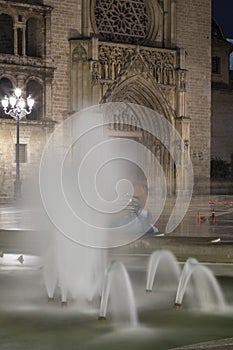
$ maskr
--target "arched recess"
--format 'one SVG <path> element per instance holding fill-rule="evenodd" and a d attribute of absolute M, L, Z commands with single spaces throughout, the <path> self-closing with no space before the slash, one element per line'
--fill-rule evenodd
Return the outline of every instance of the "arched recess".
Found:
<path fill-rule="evenodd" d="M 141 75 L 144 73 L 132 76 L 124 80 L 114 88 L 109 97 L 107 97 L 106 102 L 119 102 L 126 101 L 137 104 L 142 105 L 154 110 L 162 115 L 173 125 L 175 125 L 175 117 L 173 112 L 169 105 L 169 103 L 162 92 L 158 88 L 157 84 L 154 84 L 152 80 L 146 79 Z"/>
<path fill-rule="evenodd" d="M 4 96 L 8 96 L 12 94 L 13 89 L 13 85 L 11 80 L 5 77 L 4 77 L 0 79 L 0 99 L 1 101 L 3 97 L 4 99 Z M 1 106 L 0 111 L 0 118 L 10 118 L 11 120 L 11 117 L 7 117 L 7 116 L 4 112 L 3 108 Z"/>
<path fill-rule="evenodd" d="M 32 111 L 28 116 L 27 119 L 34 120 L 39 120 L 43 118 L 43 104 L 44 106 L 43 99 L 43 87 L 41 83 L 37 80 L 33 79 L 31 79 L 27 82 L 26 87 L 26 96 L 32 95 L 31 96 L 35 101 Z"/>
<path fill-rule="evenodd" d="M 14 38 L 13 23 L 13 19 L 10 15 L 3 13 L 1 14 L 0 15 L 0 53 L 9 54 L 14 54 Z"/>
<path fill-rule="evenodd" d="M 43 53 L 43 24 L 41 19 L 33 17 L 31 17 L 27 20 L 26 25 L 26 52 L 27 56 L 36 57 L 42 57 Z"/>
<path fill-rule="evenodd" d="M 110 96 L 104 101 L 109 102 L 127 102 L 141 105 L 149 108 L 155 111 L 165 118 L 175 127 L 175 116 L 168 102 L 157 86 L 149 80 L 144 78 L 140 75 L 136 75 L 125 80 L 115 87 Z M 160 144 L 162 143 L 152 135 L 147 132 L 143 131 L 142 136 L 138 141 L 148 148 L 156 157 L 159 161 L 163 169 L 167 182 L 167 190 L 170 195 L 174 194 L 176 188 L 175 179 L 175 164 L 169 152 L 164 144 Z M 160 132 L 164 135 L 164 139 L 168 141 L 172 137 L 165 128 L 164 123 L 160 123 Z M 115 121 L 115 125 L 117 125 L 120 131 L 118 136 L 120 137 L 123 135 L 122 130 L 124 130 L 124 126 L 119 127 L 120 121 Z M 152 125 L 148 125 L 149 129 L 153 130 Z M 147 167 L 150 167 L 149 162 Z"/>
<path fill-rule="evenodd" d="M 90 65 L 88 59 L 88 48 L 80 43 L 74 49 L 72 53 L 71 79 L 71 85 L 72 97 L 71 101 L 72 107 L 72 111 L 76 111 L 86 107 L 90 104 L 90 93 L 91 89 L 90 72 Z"/>

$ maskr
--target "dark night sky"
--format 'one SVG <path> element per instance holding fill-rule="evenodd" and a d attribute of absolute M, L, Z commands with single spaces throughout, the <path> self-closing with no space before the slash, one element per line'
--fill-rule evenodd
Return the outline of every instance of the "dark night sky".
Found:
<path fill-rule="evenodd" d="M 215 19 L 221 27 L 226 38 L 233 38 L 233 0 L 212 0 L 212 14 Z"/>

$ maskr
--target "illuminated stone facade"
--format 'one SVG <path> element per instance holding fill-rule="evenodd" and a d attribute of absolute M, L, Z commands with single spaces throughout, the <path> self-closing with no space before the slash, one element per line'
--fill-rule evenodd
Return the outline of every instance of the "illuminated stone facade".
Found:
<path fill-rule="evenodd" d="M 94 104 L 111 101 L 126 101 L 144 105 L 164 115 L 180 133 L 185 141 L 185 152 L 190 152 L 194 166 L 195 182 L 195 190 L 201 192 L 208 191 L 210 167 L 210 124 L 211 102 L 211 0 L 196 0 L 191 3 L 184 0 L 80 0 L 8 1 L 0 0 L 0 23 L 1 31 L 0 48 L 0 94 L 7 93 L 6 90 L 18 85 L 24 89 L 25 94 L 30 92 L 37 101 L 37 107 L 29 120 L 22 125 L 22 130 L 27 130 L 30 135 L 27 140 L 21 141 L 28 144 L 28 155 L 38 153 L 38 141 L 42 145 L 53 128 L 55 122 L 60 122 L 73 112 Z M 0 170 L 5 174 L 2 183 L 2 193 L 10 194 L 14 164 L 13 160 L 14 124 L 6 119 L 1 119 L 0 130 L 4 139 L 4 144 L 0 149 Z M 173 163 L 166 149 L 146 134 L 141 141 L 157 155 L 164 168 L 168 181 L 170 194 L 175 192 L 176 175 Z M 24 167 L 23 177 L 29 172 L 31 155 L 28 162 Z M 127 130 L 115 129 L 117 135 L 122 136 Z M 7 125 L 11 132 L 4 132 Z"/>

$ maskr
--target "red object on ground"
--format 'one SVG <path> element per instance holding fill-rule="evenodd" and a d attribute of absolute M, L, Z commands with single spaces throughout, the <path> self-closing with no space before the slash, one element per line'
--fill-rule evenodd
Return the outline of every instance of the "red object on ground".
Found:
<path fill-rule="evenodd" d="M 212 223 L 215 224 L 216 220 L 215 213 L 215 209 L 213 208 L 212 210 L 212 214 L 211 219 L 212 217 Z"/>

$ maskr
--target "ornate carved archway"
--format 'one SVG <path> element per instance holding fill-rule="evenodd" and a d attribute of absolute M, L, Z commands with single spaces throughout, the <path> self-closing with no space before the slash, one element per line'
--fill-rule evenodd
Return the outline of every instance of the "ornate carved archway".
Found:
<path fill-rule="evenodd" d="M 173 112 L 170 106 L 170 102 L 165 95 L 163 91 L 160 90 L 157 84 L 155 84 L 153 80 L 148 73 L 143 74 L 139 74 L 131 76 L 127 78 L 115 86 L 110 95 L 106 97 L 106 102 L 121 102 L 125 101 L 145 106 L 157 112 L 165 117 L 173 126 L 175 123 L 175 117 Z"/>
<path fill-rule="evenodd" d="M 117 85 L 110 95 L 106 100 L 106 102 L 129 102 L 145 106 L 157 112 L 169 120 L 172 125 L 175 126 L 175 117 L 165 97 L 161 91 L 159 91 L 158 86 L 151 81 L 147 75 L 147 79 L 140 75 L 135 75 L 123 81 Z M 167 182 L 167 188 L 170 195 L 175 192 L 175 169 L 174 162 L 165 146 L 157 139 L 152 135 L 142 130 L 141 134 L 138 130 L 132 130 L 132 126 L 127 124 L 127 119 L 119 115 L 119 119 L 114 121 L 114 133 L 111 134 L 118 137 L 129 137 L 137 139 L 155 155 L 159 161 L 163 169 Z M 161 132 L 165 136 L 167 132 L 161 124 Z M 171 136 L 167 134 L 167 139 Z M 151 130 L 154 128 L 148 126 Z M 147 167 L 150 167 L 149 162 Z"/>

